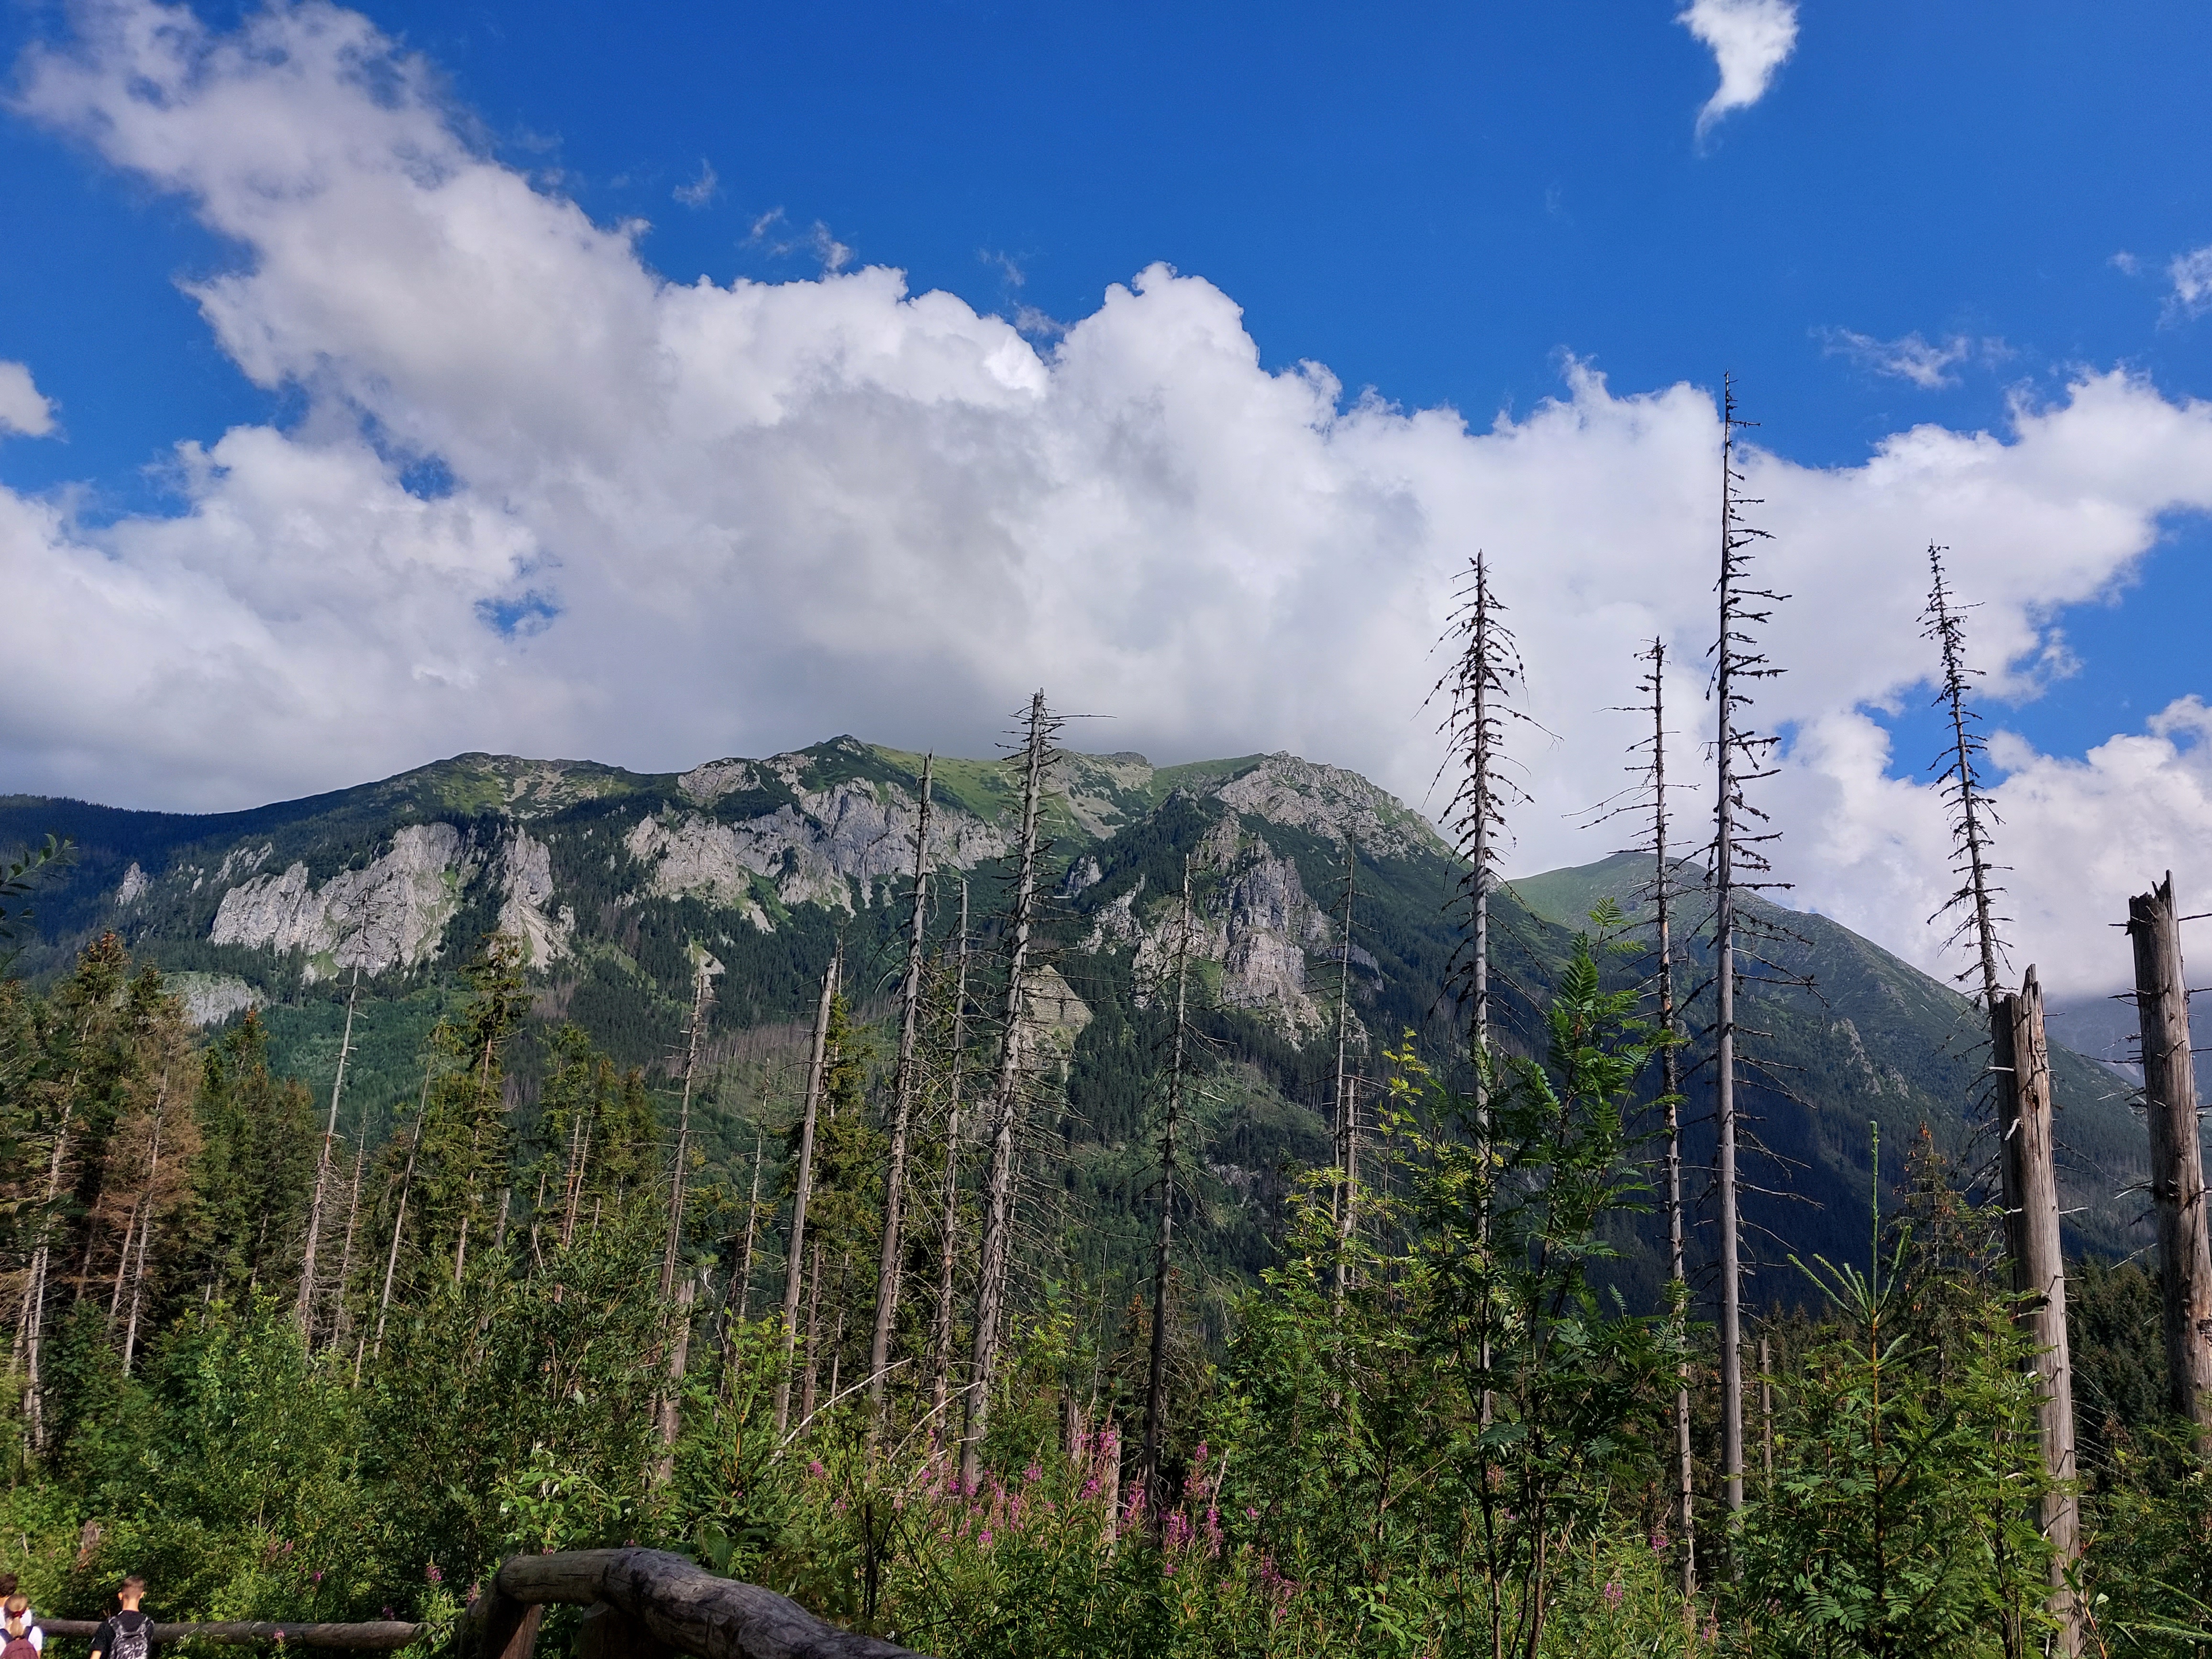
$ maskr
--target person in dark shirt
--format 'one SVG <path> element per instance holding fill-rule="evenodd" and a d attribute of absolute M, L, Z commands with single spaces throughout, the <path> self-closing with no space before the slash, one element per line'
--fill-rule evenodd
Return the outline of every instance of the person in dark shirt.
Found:
<path fill-rule="evenodd" d="M 151 1620 L 139 1607 L 146 1588 L 143 1578 L 134 1574 L 125 1579 L 118 1593 L 119 1610 L 102 1623 L 92 1639 L 89 1659 L 151 1659 Z"/>

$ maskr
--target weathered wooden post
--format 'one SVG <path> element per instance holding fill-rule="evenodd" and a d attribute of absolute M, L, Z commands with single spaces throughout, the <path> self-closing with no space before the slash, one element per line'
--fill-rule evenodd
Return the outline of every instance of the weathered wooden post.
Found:
<path fill-rule="evenodd" d="M 2208 1239 L 2188 1012 L 2171 872 L 2156 890 L 2131 898 L 2127 927 L 2134 948 L 2145 1094 L 2161 1277 L 2170 1407 L 2191 1419 L 2201 1439 L 2212 1419 L 2212 1255 Z"/>
<path fill-rule="evenodd" d="M 2039 1382 L 2039 1437 L 2047 1472 L 2054 1481 L 2072 1483 L 2077 1473 L 2065 1279 L 2056 1182 L 2051 1072 L 2040 988 L 2033 966 L 2028 967 L 2020 992 L 1998 998 L 1991 1024 L 2014 1290 L 2027 1298 L 2023 1318 L 2036 1355 L 2033 1361 Z M 2081 1620 L 2065 1577 L 2081 1558 L 2079 1498 L 2072 1491 L 2057 1491 L 2043 1497 L 2039 1523 L 2052 1547 L 2051 1610 L 2063 1623 L 2056 1653 L 2071 1657 L 2081 1652 Z"/>

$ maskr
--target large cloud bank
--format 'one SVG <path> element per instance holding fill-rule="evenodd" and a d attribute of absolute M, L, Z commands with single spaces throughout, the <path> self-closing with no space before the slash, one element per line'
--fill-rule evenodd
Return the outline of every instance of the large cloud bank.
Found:
<path fill-rule="evenodd" d="M 782 284 L 665 282 L 641 260 L 635 227 L 605 227 L 478 149 L 428 74 L 356 15 L 319 4 L 283 8 L 218 35 L 181 9 L 127 3 L 83 13 L 76 45 L 25 63 L 14 106 L 192 207 L 240 250 L 235 269 L 193 289 L 222 345 L 258 385 L 297 388 L 304 416 L 178 449 L 181 512 L 89 527 L 60 500 L 0 491 L 0 669 L 10 784 L 159 805 L 230 805 L 354 781 L 464 749 L 497 749 L 666 768 L 853 731 L 908 745 L 980 752 L 1032 686 L 1113 721 L 1082 728 L 1083 744 L 1181 757 L 1281 747 L 1362 768 L 1419 802 L 1434 768 L 1431 643 L 1466 556 L 1489 550 L 1529 663 L 1529 711 L 1555 735 L 1522 744 L 1536 805 L 1520 816 L 1516 863 L 1529 870 L 1601 854 L 1613 833 L 1577 831 L 1571 811 L 1618 788 L 1638 647 L 1656 633 L 1674 646 L 1681 776 L 1697 776 L 1715 537 L 1716 416 L 1710 392 L 1683 386 L 1630 396 L 1572 367 L 1559 400 L 1488 428 L 1343 392 L 1321 366 L 1265 369 L 1232 301 L 1201 279 L 1149 269 L 1042 352 L 1007 323 L 878 267 Z M 1929 653 L 1915 629 L 1929 540 L 1948 543 L 1982 658 L 2023 685 L 2051 647 L 2039 620 L 2123 579 L 2171 512 L 2212 507 L 2212 409 L 2117 374 L 2084 375 L 2056 406 L 2020 409 L 2002 434 L 1915 428 L 1852 469 L 1751 460 L 1782 605 L 1768 638 L 1790 673 L 1765 694 L 1761 713 L 1794 734 L 1783 775 L 1766 786 L 1797 893 L 1923 962 L 1936 959 L 1924 918 L 1945 893 L 1942 817 L 1926 789 L 1888 778 L 1882 730 L 1863 710 L 1924 694 Z M 2100 988 L 2125 969 L 2107 921 L 2167 861 L 2199 890 L 2212 876 L 2205 710 L 2191 702 L 2075 763 L 2004 743 L 2006 836 L 2019 949 L 2061 988 Z M 1705 800 L 1688 796 L 1682 833 L 1699 834 Z"/>

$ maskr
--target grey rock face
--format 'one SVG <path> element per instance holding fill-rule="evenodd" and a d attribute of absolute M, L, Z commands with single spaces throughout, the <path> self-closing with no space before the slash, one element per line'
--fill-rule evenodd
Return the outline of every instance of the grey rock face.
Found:
<path fill-rule="evenodd" d="M 873 884 L 910 875 L 919 806 L 913 797 L 899 787 L 841 782 L 762 817 L 731 824 L 694 813 L 642 818 L 624 842 L 633 858 L 650 867 L 649 890 L 662 897 L 690 893 L 738 908 L 749 903 L 755 878 L 769 883 L 786 908 L 813 902 L 854 910 L 856 883 L 861 902 L 869 902 Z M 940 803 L 933 813 L 929 853 L 934 867 L 970 868 L 1006 850 L 1000 830 L 965 811 Z M 754 905 L 755 925 L 766 925 Z"/>
<path fill-rule="evenodd" d="M 521 942 L 525 966 L 540 969 L 568 954 L 575 920 L 572 908 L 553 908 L 554 888 L 549 847 L 519 828 L 505 847 L 501 862 L 501 881 L 505 896 L 498 917 L 498 929 Z"/>
<path fill-rule="evenodd" d="M 394 834 L 391 850 L 362 869 L 343 872 L 319 887 L 311 883 L 305 863 L 295 863 L 279 875 L 256 877 L 225 893 L 210 932 L 210 942 L 306 953 L 303 981 L 311 984 L 356 963 L 371 976 L 398 966 L 414 966 L 435 955 L 446 925 L 459 908 L 459 890 L 472 870 L 459 831 L 449 823 L 410 824 Z M 222 862 L 230 870 L 235 853 Z"/>
<path fill-rule="evenodd" d="M 1424 818 L 1355 773 L 1280 753 L 1267 757 L 1259 765 L 1217 788 L 1215 797 L 1237 812 L 1340 838 L 1348 833 L 1376 853 L 1398 857 L 1420 850 L 1443 851 L 1441 840 Z"/>
<path fill-rule="evenodd" d="M 137 862 L 134 861 L 129 866 L 118 887 L 115 902 L 118 908 L 128 908 L 144 894 L 150 884 L 143 870 Z"/>

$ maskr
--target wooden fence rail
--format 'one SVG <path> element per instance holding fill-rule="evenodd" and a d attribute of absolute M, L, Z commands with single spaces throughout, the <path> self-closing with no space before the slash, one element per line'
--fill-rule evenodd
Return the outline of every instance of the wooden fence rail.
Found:
<path fill-rule="evenodd" d="M 416 1623 L 384 1620 L 347 1623 L 272 1621 L 196 1623 L 155 1623 L 150 1635 L 156 1644 L 191 1638 L 229 1644 L 268 1643 L 357 1650 L 387 1651 L 406 1647 L 422 1634 L 425 1626 Z M 43 1618 L 37 1621 L 48 1636 L 89 1638 L 100 1629 L 100 1620 Z"/>
<path fill-rule="evenodd" d="M 627 1548 L 578 1551 L 507 1559 L 471 1607 L 464 1641 L 474 1659 L 529 1659 L 545 1603 L 589 1606 L 578 1644 L 580 1659 L 659 1659 L 672 1651 L 702 1659 L 925 1659 L 892 1643 L 837 1629 L 771 1590 L 715 1577 L 683 1557 L 662 1551 Z"/>

